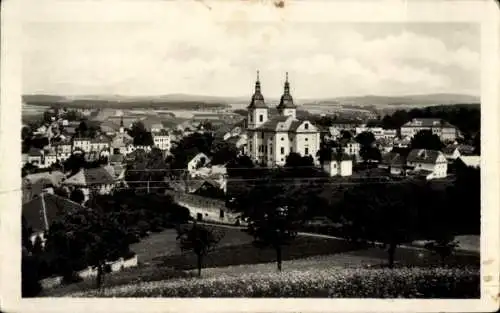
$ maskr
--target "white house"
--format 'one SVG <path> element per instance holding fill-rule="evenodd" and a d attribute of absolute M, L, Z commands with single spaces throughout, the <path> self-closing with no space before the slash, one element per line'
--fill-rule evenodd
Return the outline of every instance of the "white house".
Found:
<path fill-rule="evenodd" d="M 360 149 L 361 147 L 359 143 L 353 139 L 351 139 L 344 144 L 344 153 L 350 156 L 357 157 L 355 158 L 359 157 Z"/>
<path fill-rule="evenodd" d="M 448 162 L 445 156 L 441 151 L 421 149 L 412 149 L 407 158 L 407 166 L 413 169 L 414 172 L 420 172 L 425 174 L 428 180 L 432 179 L 445 178 L 447 175 L 447 170 Z"/>
<path fill-rule="evenodd" d="M 351 176 L 352 174 L 353 163 L 351 158 L 345 154 L 339 155 L 333 153 L 330 161 L 326 161 L 323 165 L 323 170 L 331 176 Z"/>
<path fill-rule="evenodd" d="M 73 150 L 78 149 L 79 149 L 87 153 L 91 151 L 91 139 L 89 138 L 74 138 L 73 141 Z"/>
<path fill-rule="evenodd" d="M 192 175 L 194 175 L 199 167 L 206 165 L 210 162 L 210 158 L 205 154 L 203 153 L 199 153 L 195 156 L 188 162 L 187 167 L 188 172 Z"/>
<path fill-rule="evenodd" d="M 156 147 L 163 151 L 169 151 L 171 147 L 171 139 L 169 134 L 166 130 L 162 130 L 157 132 L 152 132 L 152 136 L 154 144 Z"/>
<path fill-rule="evenodd" d="M 431 118 L 415 118 L 405 124 L 401 128 L 401 136 L 406 137 L 412 137 L 422 130 L 427 130 L 431 131 L 435 135 L 439 136 L 442 141 L 454 141 L 458 137 L 458 133 L 457 128 L 446 121 L 441 119 Z"/>

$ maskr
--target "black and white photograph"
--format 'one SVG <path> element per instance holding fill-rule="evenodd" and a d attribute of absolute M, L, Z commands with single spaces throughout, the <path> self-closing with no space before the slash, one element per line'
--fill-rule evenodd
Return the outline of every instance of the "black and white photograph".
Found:
<path fill-rule="evenodd" d="M 165 10 L 145 5 L 132 20 L 131 8 L 122 14 L 104 7 L 106 0 L 80 7 L 48 5 L 40 11 L 29 10 L 19 29 L 20 89 L 20 144 L 1 150 L 20 155 L 20 164 L 9 168 L 20 180 L 19 203 L 13 211 L 20 224 L 19 252 L 21 298 L 115 298 L 185 298 L 422 299 L 484 299 L 484 249 L 496 249 L 497 238 L 485 245 L 484 170 L 497 161 L 498 126 L 485 127 L 483 115 L 490 114 L 484 103 L 484 27 L 478 22 L 456 19 L 449 21 L 381 20 L 306 18 L 306 2 L 283 1 L 239 1 L 239 6 L 229 6 L 220 1 L 187 1 L 174 7 L 174 1 L 165 1 Z M 498 169 L 491 168 L 489 180 L 497 180 Z M 18 130 L 9 128 L 9 137 L 18 138 Z M 498 277 L 488 276 L 494 287 Z M 491 154 L 487 165 L 483 154 Z"/>

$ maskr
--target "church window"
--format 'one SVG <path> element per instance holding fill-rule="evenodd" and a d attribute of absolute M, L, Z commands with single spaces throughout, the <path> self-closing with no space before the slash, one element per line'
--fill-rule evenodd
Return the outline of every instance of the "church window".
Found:
<path fill-rule="evenodd" d="M 308 128 L 309 124 L 307 123 L 305 123 L 304 128 L 307 130 L 309 127 Z"/>
<path fill-rule="evenodd" d="M 264 138 L 264 132 L 261 133 L 261 138 Z"/>
<path fill-rule="evenodd" d="M 283 147 L 281 147 L 281 154 L 284 154 L 285 152 L 285 148 Z"/>
<path fill-rule="evenodd" d="M 308 141 L 308 138 L 306 136 L 305 141 Z"/>
<path fill-rule="evenodd" d="M 254 116 L 250 115 L 250 122 L 253 122 L 253 117 Z"/>
<path fill-rule="evenodd" d="M 259 121 L 262 122 L 263 120 L 263 115 L 261 115 L 263 114 L 259 115 Z"/>
<path fill-rule="evenodd" d="M 305 155 L 308 155 L 309 153 L 309 149 L 307 146 L 305 149 Z"/>
<path fill-rule="evenodd" d="M 282 142 L 284 139 L 284 137 L 281 137 Z"/>

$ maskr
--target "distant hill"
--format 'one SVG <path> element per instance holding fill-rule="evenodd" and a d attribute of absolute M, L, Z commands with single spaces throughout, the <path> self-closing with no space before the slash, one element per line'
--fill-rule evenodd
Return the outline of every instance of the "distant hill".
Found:
<path fill-rule="evenodd" d="M 326 104 L 324 105 L 333 104 L 348 104 L 364 106 L 365 105 L 389 105 L 393 106 L 402 105 L 440 105 L 466 103 L 480 103 L 480 98 L 475 96 L 459 94 L 444 94 L 407 95 L 403 96 L 377 96 L 373 95 L 346 97 L 341 97 L 316 101 L 315 104 Z"/>
<path fill-rule="evenodd" d="M 171 94 L 155 96 L 134 96 L 112 95 L 87 95 L 67 96 L 45 95 L 41 94 L 39 95 L 23 95 L 23 102 L 29 104 L 49 104 L 64 103 L 70 106 L 73 104 L 77 106 L 86 103 L 91 103 L 97 106 L 110 107 L 108 106 L 116 107 L 121 105 L 139 107 L 145 107 L 149 105 L 155 106 L 161 104 L 174 104 L 178 105 L 195 103 L 225 107 L 229 104 L 248 104 L 250 100 L 250 96 L 240 97 L 227 97 L 181 94 Z M 346 105 L 369 106 L 428 105 L 467 104 L 480 104 L 480 97 L 461 94 L 453 94 L 441 93 L 439 94 L 409 95 L 401 96 L 379 96 L 373 95 L 342 97 L 310 99 L 295 99 L 295 102 L 300 105 Z M 276 103 L 279 99 L 266 97 L 266 100 L 269 104 Z"/>

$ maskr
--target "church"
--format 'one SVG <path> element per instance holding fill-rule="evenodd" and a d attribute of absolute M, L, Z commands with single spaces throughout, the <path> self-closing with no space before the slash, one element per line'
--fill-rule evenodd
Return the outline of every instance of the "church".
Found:
<path fill-rule="evenodd" d="M 283 94 L 277 107 L 278 115 L 273 117 L 270 116 L 268 107 L 265 102 L 261 89 L 261 85 L 259 77 L 259 72 L 257 72 L 257 79 L 255 85 L 255 90 L 248 107 L 247 128 L 247 134 L 248 138 L 246 151 L 249 157 L 257 164 L 269 167 L 280 166 L 285 165 L 286 158 L 290 153 L 294 152 L 304 156 L 312 156 L 316 164 L 320 163 L 316 155 L 320 147 L 320 132 L 319 128 L 309 121 L 302 119 L 298 119 L 296 115 L 296 106 L 293 101 L 290 91 L 290 84 L 288 80 L 288 72 L 286 75 Z"/>

